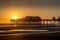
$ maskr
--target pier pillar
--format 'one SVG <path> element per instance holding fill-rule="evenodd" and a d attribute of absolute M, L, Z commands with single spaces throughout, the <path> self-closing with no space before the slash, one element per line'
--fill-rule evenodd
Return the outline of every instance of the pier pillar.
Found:
<path fill-rule="evenodd" d="M 45 21 L 43 21 L 43 26 L 45 23 Z"/>
<path fill-rule="evenodd" d="M 48 21 L 46 21 L 46 25 L 48 25 Z"/>

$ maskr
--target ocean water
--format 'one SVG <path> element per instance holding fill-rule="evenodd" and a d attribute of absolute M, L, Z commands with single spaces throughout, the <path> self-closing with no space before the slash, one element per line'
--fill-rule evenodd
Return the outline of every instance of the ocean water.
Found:
<path fill-rule="evenodd" d="M 20 32 L 25 33 L 29 33 L 29 34 L 33 33 L 31 34 L 35 33 L 33 34 L 38 33 L 46 33 L 47 31 L 47 33 L 60 32 L 60 27 L 58 27 L 54 26 L 54 28 L 52 25 L 52 27 L 49 25 L 0 25 L 0 32 L 17 32 L 22 33 Z"/>
<path fill-rule="evenodd" d="M 53 39 L 50 37 L 53 37 L 54 40 L 54 36 L 56 36 L 58 35 L 54 33 L 59 33 L 60 31 L 60 27 L 47 27 L 50 25 L 46 26 L 48 25 L 43 26 L 45 25 L 0 25 L 0 39 L 3 40 L 43 40 L 47 39 L 45 40 Z"/>

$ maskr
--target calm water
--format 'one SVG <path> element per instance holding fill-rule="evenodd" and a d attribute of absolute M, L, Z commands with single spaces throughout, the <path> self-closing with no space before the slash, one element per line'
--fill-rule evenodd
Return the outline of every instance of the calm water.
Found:
<path fill-rule="evenodd" d="M 43 25 L 0 25 L 0 38 L 1 40 L 45 40 L 45 39 L 48 40 L 51 39 L 51 38 L 48 37 L 48 36 L 52 36 L 51 34 L 60 32 L 60 27 L 47 27 L 46 25 L 45 27 Z M 46 36 L 48 34 L 48 36 Z M 57 34 L 56 35 L 57 35 Z M 54 36 L 54 35 L 53 36 Z"/>

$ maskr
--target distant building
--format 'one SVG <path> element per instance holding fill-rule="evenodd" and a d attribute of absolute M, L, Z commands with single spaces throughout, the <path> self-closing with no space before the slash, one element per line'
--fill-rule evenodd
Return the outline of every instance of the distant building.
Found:
<path fill-rule="evenodd" d="M 38 16 L 27 16 L 21 19 L 12 19 L 9 21 L 14 22 L 18 22 L 22 21 L 29 22 L 37 22 L 41 20 L 42 19 Z"/>

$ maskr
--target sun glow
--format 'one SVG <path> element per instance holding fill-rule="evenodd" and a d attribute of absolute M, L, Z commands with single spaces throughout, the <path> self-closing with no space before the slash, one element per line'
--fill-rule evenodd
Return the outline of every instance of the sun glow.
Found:
<path fill-rule="evenodd" d="M 18 17 L 19 16 L 15 15 L 14 14 L 13 19 L 18 19 Z"/>

